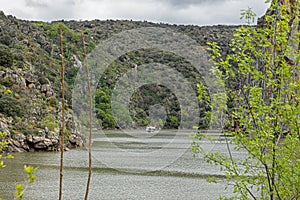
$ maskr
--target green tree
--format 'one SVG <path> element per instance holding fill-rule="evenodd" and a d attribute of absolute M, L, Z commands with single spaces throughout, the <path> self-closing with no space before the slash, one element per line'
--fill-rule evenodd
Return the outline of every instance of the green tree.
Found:
<path fill-rule="evenodd" d="M 178 128 L 179 124 L 178 119 L 176 116 L 172 116 L 170 120 L 170 126 L 173 128 Z"/>
<path fill-rule="evenodd" d="M 106 114 L 104 118 L 103 117 L 102 125 L 103 127 L 110 128 L 115 128 L 116 126 L 116 124 L 114 118 L 111 114 Z"/>
<path fill-rule="evenodd" d="M 234 190 L 235 196 L 231 199 L 300 199 L 300 99 L 300 89 L 299 16 L 300 0 L 290 0 L 288 1 L 273 1 L 266 15 L 262 26 L 242 26 L 235 33 L 231 44 L 232 52 L 223 59 L 216 44 L 211 43 L 212 58 L 215 64 L 218 77 L 226 83 L 226 92 L 231 106 L 227 108 L 228 115 L 227 128 L 224 133 L 233 137 L 227 138 L 228 155 L 220 152 L 207 152 L 197 141 L 193 145 L 193 150 L 204 154 L 207 162 L 218 165 L 225 171 L 227 180 L 234 180 Z M 244 159 L 237 159 L 233 157 L 230 141 L 235 145 L 235 150 L 248 152 Z M 249 10 L 244 12 L 246 21 L 251 21 L 249 17 L 253 16 Z M 195 135 L 195 139 L 202 139 L 205 135 L 199 132 Z"/>

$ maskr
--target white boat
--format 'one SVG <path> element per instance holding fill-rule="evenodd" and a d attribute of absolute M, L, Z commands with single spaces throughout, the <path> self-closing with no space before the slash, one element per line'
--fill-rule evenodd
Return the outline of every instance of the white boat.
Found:
<path fill-rule="evenodd" d="M 146 129 L 147 132 L 154 132 L 156 129 L 156 127 L 152 126 L 147 126 Z"/>

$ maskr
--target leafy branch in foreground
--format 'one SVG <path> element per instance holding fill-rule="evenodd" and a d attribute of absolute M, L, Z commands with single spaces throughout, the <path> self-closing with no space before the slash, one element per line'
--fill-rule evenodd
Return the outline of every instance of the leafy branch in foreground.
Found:
<path fill-rule="evenodd" d="M 5 139 L 7 135 L 7 133 L 5 132 L 1 132 L 0 130 L 0 169 L 5 167 L 5 165 L 3 159 L 9 158 L 13 158 L 14 157 L 10 154 L 5 155 L 7 156 L 3 156 L 3 148 L 7 147 L 9 143 L 6 141 L 5 140 Z"/>
<path fill-rule="evenodd" d="M 37 177 L 33 175 L 38 168 L 35 168 L 31 166 L 24 165 L 24 171 L 28 174 L 27 179 L 25 179 L 25 184 L 16 184 L 16 192 L 14 193 L 15 199 L 20 200 L 23 198 L 24 194 L 25 191 L 29 184 L 33 184 Z M 5 167 L 4 163 L 2 159 L 5 158 L 12 158 L 14 157 L 10 154 L 7 154 L 4 158 L 2 154 L 3 148 L 4 148 L 8 146 L 8 142 L 4 140 L 7 135 L 7 133 L 5 132 L 1 132 L 0 130 L 0 169 Z M 0 199 L 1 200 L 1 197 Z"/>
<path fill-rule="evenodd" d="M 255 26 L 240 27 L 235 33 L 231 44 L 232 52 L 223 59 L 220 55 L 218 45 L 210 42 L 211 57 L 215 64 L 218 78 L 226 83 L 227 95 L 229 99 L 227 110 L 228 118 L 225 133 L 228 153 L 209 152 L 201 147 L 200 143 L 196 142 L 192 145 L 194 152 L 204 154 L 207 162 L 220 166 L 225 171 L 227 180 L 234 181 L 233 185 L 235 196 L 230 199 L 300 199 L 300 193 L 300 87 L 299 16 L 300 0 L 291 0 L 284 3 L 277 1 L 273 1 L 269 10 L 269 15 L 265 15 L 265 24 L 261 26 Z M 245 157 L 237 159 L 233 155 L 233 146 L 236 151 L 246 152 Z M 194 137 L 200 140 L 206 135 L 198 133 Z"/>
<path fill-rule="evenodd" d="M 24 193 L 27 188 L 29 185 L 34 183 L 37 177 L 37 176 L 34 175 L 35 171 L 39 168 L 33 168 L 35 167 L 31 166 L 24 165 L 24 171 L 28 174 L 27 179 L 25 179 L 25 184 L 16 184 L 16 192 L 14 194 L 16 200 L 20 200 L 23 199 Z"/>

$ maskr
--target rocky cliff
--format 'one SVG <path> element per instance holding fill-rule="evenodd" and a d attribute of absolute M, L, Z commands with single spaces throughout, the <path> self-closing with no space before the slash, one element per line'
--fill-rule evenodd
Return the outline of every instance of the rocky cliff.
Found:
<path fill-rule="evenodd" d="M 178 25 L 158 24 L 146 22 L 125 21 L 114 21 L 110 20 L 104 21 L 97 20 L 89 21 L 58 21 L 49 23 L 43 22 L 19 20 L 12 16 L 6 16 L 2 11 L 0 14 L 0 131 L 5 131 L 8 135 L 4 139 L 9 141 L 8 151 L 59 150 L 59 136 L 61 121 L 61 97 L 60 65 L 61 60 L 59 46 L 59 37 L 58 33 L 59 29 L 63 29 L 64 39 L 64 50 L 66 69 L 66 93 L 67 104 L 65 108 L 66 112 L 67 142 L 69 147 L 83 146 L 84 140 L 78 128 L 78 123 L 74 121 L 72 114 L 71 100 L 71 94 L 73 85 L 78 69 L 78 61 L 83 60 L 83 56 L 81 43 L 80 30 L 83 30 L 88 52 L 92 51 L 100 41 L 104 40 L 117 33 L 126 30 L 143 27 L 165 27 L 185 34 L 197 41 L 200 45 L 205 46 L 207 42 L 218 42 L 224 55 L 229 51 L 228 45 L 232 36 L 234 31 L 238 27 L 232 26 L 207 26 L 203 27 L 188 25 Z M 96 112 L 102 124 L 110 120 L 109 111 L 100 107 Z M 130 61 L 133 67 L 143 59 L 134 57 L 126 56 Z M 148 87 L 146 90 L 166 92 L 160 89 Z M 104 86 L 111 83 L 111 81 L 106 80 Z M 108 128 L 113 125 L 108 123 L 106 126 Z M 151 56 L 152 61 L 156 56 Z M 100 101 L 97 105 L 102 105 Z M 142 52 L 136 52 L 137 55 Z M 142 99 L 137 96 L 136 99 Z M 142 104 L 146 101 L 143 99 Z"/>

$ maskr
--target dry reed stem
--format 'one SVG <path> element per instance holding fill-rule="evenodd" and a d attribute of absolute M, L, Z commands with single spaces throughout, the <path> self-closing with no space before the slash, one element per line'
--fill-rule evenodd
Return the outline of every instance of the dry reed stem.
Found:
<path fill-rule="evenodd" d="M 83 48 L 84 58 L 84 63 L 87 75 L 87 79 L 89 95 L 90 103 L 90 111 L 89 115 L 90 119 L 89 130 L 89 145 L 88 149 L 89 153 L 89 171 L 87 183 L 86 188 L 85 200 L 89 199 L 88 198 L 89 191 L 92 172 L 92 134 L 92 111 L 93 113 L 92 103 L 93 97 L 92 99 L 92 94 L 90 80 L 90 76 L 88 64 L 87 59 L 85 43 L 83 31 L 81 29 L 81 35 Z"/>
<path fill-rule="evenodd" d="M 61 60 L 61 73 L 62 91 L 62 108 L 61 112 L 62 116 L 62 124 L 60 142 L 60 149 L 61 153 L 60 158 L 60 175 L 59 194 L 59 200 L 63 199 L 62 198 L 62 189 L 63 183 L 62 185 L 63 177 L 63 170 L 64 152 L 64 139 L 65 121 L 65 109 L 64 111 L 65 105 L 64 96 L 65 96 L 64 92 L 65 88 L 64 77 L 64 59 L 63 48 L 62 33 L 62 29 L 60 29 L 60 42 Z"/>

